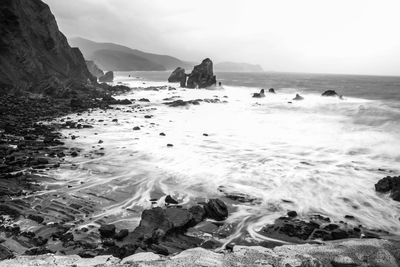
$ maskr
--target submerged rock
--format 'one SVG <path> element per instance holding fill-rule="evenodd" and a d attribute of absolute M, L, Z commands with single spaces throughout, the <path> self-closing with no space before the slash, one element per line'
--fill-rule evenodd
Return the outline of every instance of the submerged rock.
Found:
<path fill-rule="evenodd" d="M 213 62 L 208 58 L 207 58 L 203 60 L 201 64 L 194 67 L 193 71 L 189 75 L 187 81 L 187 85 L 185 85 L 189 88 L 204 88 L 215 85 L 216 83 L 216 77 L 213 72 Z"/>
<path fill-rule="evenodd" d="M 258 98 L 265 97 L 265 93 L 264 89 L 261 89 L 259 93 L 255 93 L 253 94 L 253 98 Z"/>
<path fill-rule="evenodd" d="M 385 193 L 389 193 L 390 191 L 390 196 L 393 200 L 398 201 L 400 201 L 400 176 L 395 177 L 387 176 L 378 181 L 375 185 L 375 190 L 378 192 Z"/>
<path fill-rule="evenodd" d="M 322 96 L 328 96 L 332 97 L 339 96 L 334 90 L 328 90 L 324 92 L 323 91 Z"/>
<path fill-rule="evenodd" d="M 105 73 L 106 74 L 100 77 L 99 78 L 98 80 L 100 80 L 98 81 L 104 83 L 109 82 L 113 82 L 114 76 L 114 75 L 113 71 L 109 71 Z"/>
<path fill-rule="evenodd" d="M 168 82 L 179 82 L 181 87 L 186 87 L 186 78 L 185 69 L 178 67 L 172 72 L 168 79 Z"/>
<path fill-rule="evenodd" d="M 304 100 L 304 97 L 303 97 L 298 94 L 296 94 L 295 98 L 292 99 L 295 100 Z"/>

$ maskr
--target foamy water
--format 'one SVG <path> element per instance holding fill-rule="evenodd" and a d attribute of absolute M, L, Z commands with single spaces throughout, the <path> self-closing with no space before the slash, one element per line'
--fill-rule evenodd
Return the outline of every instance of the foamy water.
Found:
<path fill-rule="evenodd" d="M 357 219 L 352 223 L 372 228 L 377 228 L 400 234 L 400 206 L 386 195 L 377 194 L 373 186 L 381 177 L 400 173 L 400 111 L 392 108 L 383 101 L 354 98 L 326 98 L 314 93 L 300 92 L 305 100 L 292 102 L 296 89 L 280 88 L 276 94 L 267 94 L 265 98 L 255 99 L 250 96 L 260 88 L 226 86 L 214 90 L 196 90 L 186 89 L 152 91 L 144 90 L 135 90 L 118 98 L 138 99 L 147 97 L 151 103 L 139 102 L 129 106 L 120 106 L 121 110 L 95 111 L 77 116 L 69 116 L 74 119 L 95 120 L 94 129 L 64 130 L 66 136 L 73 134 L 78 136 L 76 140 L 66 139 L 66 145 L 83 149 L 82 155 L 102 147 L 105 155 L 96 157 L 79 157 L 67 159 L 77 164 L 76 168 L 65 167 L 54 173 L 57 179 L 49 188 L 64 184 L 73 185 L 66 194 L 97 200 L 98 210 L 93 217 L 86 218 L 82 225 L 93 223 L 100 219 L 131 229 L 138 225 L 142 209 L 151 208 L 150 199 L 156 198 L 161 206 L 164 196 L 170 194 L 184 205 L 209 198 L 219 197 L 233 206 L 227 222 L 237 225 L 239 233 L 248 231 L 255 239 L 260 238 L 255 232 L 268 223 L 285 214 L 289 210 L 296 210 L 301 217 L 316 213 L 328 216 L 335 221 L 344 220 L 344 215 L 352 215 Z M 182 107 L 169 107 L 163 104 L 163 99 L 176 96 L 183 100 L 217 98 L 228 103 L 204 103 Z M 246 194 L 255 199 L 252 203 L 240 203 L 227 200 L 219 190 L 222 185 L 226 192 L 237 192 Z M 126 83 L 133 87 L 166 84 L 161 82 L 150 82 L 119 76 L 117 82 Z M 134 126 L 139 126 L 142 130 L 134 131 Z M 142 109 L 135 108 L 135 104 L 140 104 Z M 152 119 L 143 117 L 152 114 Z M 159 136 L 162 131 L 167 136 Z M 112 122 L 115 117 L 119 122 Z"/>

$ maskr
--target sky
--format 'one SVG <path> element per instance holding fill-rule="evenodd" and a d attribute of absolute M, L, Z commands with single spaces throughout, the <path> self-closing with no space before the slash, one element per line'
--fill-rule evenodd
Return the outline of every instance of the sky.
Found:
<path fill-rule="evenodd" d="M 400 0 L 229 0 L 204 0 L 200 1 L 182 0 L 44 0 L 50 7 L 55 16 L 61 31 L 68 37 L 81 37 L 100 42 L 112 42 L 148 52 L 171 55 L 187 61 L 198 62 L 209 56 L 214 62 L 229 61 L 259 64 L 267 71 L 360 74 L 391 75 L 400 75 L 400 35 L 398 31 L 400 24 Z"/>

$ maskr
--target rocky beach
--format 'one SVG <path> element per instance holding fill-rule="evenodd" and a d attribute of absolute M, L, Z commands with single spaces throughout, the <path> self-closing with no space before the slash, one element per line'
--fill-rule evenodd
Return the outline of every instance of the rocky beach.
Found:
<path fill-rule="evenodd" d="M 72 48 L 58 28 L 55 18 L 46 4 L 39 0 L 5 0 L 0 5 L 0 232 L 0 266 L 336 266 L 398 266 L 400 262 L 400 175 L 398 148 L 398 102 L 383 98 L 378 100 L 359 97 L 352 91 L 334 90 L 336 81 L 344 81 L 349 88 L 356 88 L 363 78 L 340 77 L 321 88 L 319 82 L 326 79 L 318 76 L 307 78 L 298 86 L 299 77 L 281 79 L 280 74 L 215 74 L 213 62 L 209 57 L 195 64 L 193 68 L 182 65 L 173 70 L 147 73 L 103 71 L 91 60 L 86 60 L 78 48 Z M 381 85 L 389 83 L 383 79 Z"/>

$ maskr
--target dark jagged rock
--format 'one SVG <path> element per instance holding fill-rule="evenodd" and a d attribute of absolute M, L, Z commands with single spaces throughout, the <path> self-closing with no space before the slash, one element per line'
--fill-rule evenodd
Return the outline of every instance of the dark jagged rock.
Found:
<path fill-rule="evenodd" d="M 104 74 L 103 70 L 102 70 L 96 65 L 94 61 L 88 60 L 86 60 L 86 64 L 89 71 L 94 77 L 99 78 L 103 76 Z"/>
<path fill-rule="evenodd" d="M 274 93 L 275 94 L 276 93 L 274 89 L 275 88 L 270 88 L 268 92 L 270 93 Z"/>
<path fill-rule="evenodd" d="M 186 106 L 190 104 L 195 105 L 200 105 L 199 100 L 191 100 L 187 101 L 181 100 L 174 100 L 176 101 L 166 102 L 164 104 L 169 106 L 172 107 Z"/>
<path fill-rule="evenodd" d="M 116 228 L 115 225 L 109 224 L 107 225 L 102 225 L 99 229 L 100 235 L 104 238 L 114 237 Z"/>
<path fill-rule="evenodd" d="M 328 90 L 324 92 L 323 91 L 322 96 L 328 96 L 332 97 L 339 96 L 334 90 Z"/>
<path fill-rule="evenodd" d="M 400 176 L 395 177 L 387 176 L 378 181 L 375 185 L 375 189 L 377 192 L 386 193 L 390 192 L 390 196 L 393 200 L 398 201 L 400 201 Z"/>
<path fill-rule="evenodd" d="M 0 79 L 1 89 L 6 92 L 15 89 L 26 91 L 28 88 L 37 92 L 51 92 L 60 88 L 67 88 L 73 86 L 78 87 L 81 85 L 87 84 L 88 80 L 95 82 L 96 79 L 90 74 L 86 66 L 84 58 L 78 48 L 71 48 L 68 43 L 66 38 L 59 30 L 55 19 L 48 6 L 40 0 L 3 0 L 0 4 Z"/>
<path fill-rule="evenodd" d="M 221 221 L 226 219 L 228 216 L 228 209 L 225 203 L 219 199 L 210 199 L 204 207 L 205 211 L 207 217 L 213 219 L 217 221 Z"/>
<path fill-rule="evenodd" d="M 289 211 L 287 214 L 288 216 L 292 218 L 297 217 L 297 215 L 298 215 L 296 211 Z"/>
<path fill-rule="evenodd" d="M 193 71 L 189 74 L 186 87 L 191 88 L 204 88 L 215 85 L 216 83 L 216 77 L 213 72 L 213 62 L 208 58 L 207 58 L 203 60 L 201 64 L 194 67 Z"/>
<path fill-rule="evenodd" d="M 253 94 L 253 98 L 260 98 L 265 97 L 265 93 L 264 89 L 261 89 L 259 93 L 255 93 Z"/>
<path fill-rule="evenodd" d="M 114 78 L 114 74 L 113 71 L 110 71 L 106 72 L 103 76 L 99 77 L 98 81 L 102 83 L 113 82 Z"/>
<path fill-rule="evenodd" d="M 172 72 L 168 79 L 168 82 L 179 82 L 181 87 L 186 87 L 186 78 L 185 69 L 178 67 Z"/>
<path fill-rule="evenodd" d="M 165 203 L 170 204 L 179 204 L 177 203 L 179 202 L 174 199 L 169 195 L 168 194 L 165 198 Z"/>
<path fill-rule="evenodd" d="M 303 97 L 298 94 L 296 94 L 295 98 L 292 99 L 294 100 L 298 100 L 296 101 L 303 100 L 304 100 L 304 97 Z"/>

